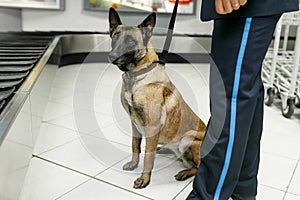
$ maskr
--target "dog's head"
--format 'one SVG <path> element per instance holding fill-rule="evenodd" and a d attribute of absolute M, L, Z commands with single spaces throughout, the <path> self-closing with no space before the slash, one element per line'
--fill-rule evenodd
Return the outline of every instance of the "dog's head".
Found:
<path fill-rule="evenodd" d="M 109 61 L 119 67 L 119 69 L 125 72 L 134 69 L 139 61 L 146 55 L 147 45 L 152 34 L 153 29 L 155 25 L 156 19 L 156 14 L 154 13 L 150 14 L 142 23 L 137 26 L 127 26 L 123 25 L 118 14 L 115 9 L 111 8 L 110 7 L 109 14 L 110 36 L 112 40 L 111 44 L 112 48 L 111 52 L 109 54 Z"/>

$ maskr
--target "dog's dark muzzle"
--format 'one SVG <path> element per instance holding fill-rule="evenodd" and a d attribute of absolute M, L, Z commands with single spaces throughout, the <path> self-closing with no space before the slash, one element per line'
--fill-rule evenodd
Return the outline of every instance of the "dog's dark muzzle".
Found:
<path fill-rule="evenodd" d="M 110 63 L 116 64 L 117 61 L 120 56 L 119 54 L 114 52 L 110 52 L 108 56 L 108 59 Z"/>
<path fill-rule="evenodd" d="M 109 53 L 108 58 L 109 62 L 113 64 L 118 66 L 122 71 L 127 71 L 129 70 L 125 67 L 131 63 L 135 62 L 134 56 L 135 54 L 134 50 L 129 52 L 120 55 L 119 53 L 111 52 Z"/>

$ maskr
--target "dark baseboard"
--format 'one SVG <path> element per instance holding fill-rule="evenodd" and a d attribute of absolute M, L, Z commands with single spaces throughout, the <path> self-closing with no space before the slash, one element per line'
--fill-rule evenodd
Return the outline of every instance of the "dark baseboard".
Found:
<path fill-rule="evenodd" d="M 60 67 L 68 65 L 84 63 L 92 63 L 103 62 L 107 63 L 108 61 L 108 56 L 109 52 L 92 52 L 90 53 L 83 53 L 69 54 L 61 56 L 59 61 L 59 65 Z M 210 57 L 208 54 L 202 53 L 179 53 L 181 54 L 170 53 L 167 58 L 167 63 L 209 63 L 210 61 Z M 160 53 L 157 54 L 160 56 Z"/>

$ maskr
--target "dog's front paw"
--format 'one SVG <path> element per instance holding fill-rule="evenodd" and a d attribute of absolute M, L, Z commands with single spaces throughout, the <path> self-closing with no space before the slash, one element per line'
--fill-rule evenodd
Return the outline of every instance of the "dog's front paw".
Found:
<path fill-rule="evenodd" d="M 175 175 L 175 179 L 178 181 L 183 181 L 187 179 L 192 176 L 194 175 L 190 173 L 190 170 L 183 170 L 179 172 L 177 173 L 179 174 Z"/>
<path fill-rule="evenodd" d="M 138 164 L 137 162 L 131 161 L 129 162 L 124 165 L 123 166 L 123 170 L 131 171 L 137 168 Z"/>
<path fill-rule="evenodd" d="M 134 184 L 134 188 L 137 189 L 145 188 L 150 182 L 150 176 L 148 175 L 143 174 L 142 176 L 135 180 Z"/>

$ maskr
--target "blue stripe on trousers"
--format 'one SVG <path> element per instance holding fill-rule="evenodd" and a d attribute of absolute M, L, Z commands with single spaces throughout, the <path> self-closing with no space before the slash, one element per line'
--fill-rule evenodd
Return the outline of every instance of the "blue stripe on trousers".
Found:
<path fill-rule="evenodd" d="M 226 152 L 224 165 L 221 174 L 216 190 L 214 196 L 214 200 L 219 200 L 220 194 L 229 168 L 233 147 L 234 139 L 235 137 L 236 119 L 237 99 L 240 80 L 242 64 L 245 52 L 249 34 L 250 29 L 252 20 L 252 18 L 246 18 L 242 39 L 240 47 L 236 65 L 232 95 L 231 104 L 230 123 L 230 127 L 229 140 Z"/>

